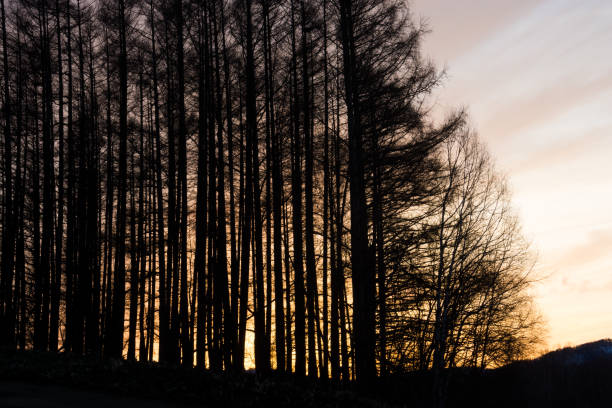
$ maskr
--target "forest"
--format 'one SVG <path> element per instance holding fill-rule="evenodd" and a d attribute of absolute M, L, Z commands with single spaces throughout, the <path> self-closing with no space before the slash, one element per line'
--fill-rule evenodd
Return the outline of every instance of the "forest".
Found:
<path fill-rule="evenodd" d="M 415 20 L 404 0 L 1 0 L 2 48 L 1 171 L 0 346 L 194 367 L 220 372 L 253 369 L 260 375 L 275 371 L 314 378 L 365 383 L 377 377 L 430 369 L 442 391 L 447 369 L 456 367 L 491 368 L 529 355 L 540 337 L 542 322 L 531 297 L 534 255 L 522 234 L 507 182 L 460 108 L 439 119 L 432 114 L 432 102 L 445 74 L 422 56 L 422 40 L 429 28 Z"/>

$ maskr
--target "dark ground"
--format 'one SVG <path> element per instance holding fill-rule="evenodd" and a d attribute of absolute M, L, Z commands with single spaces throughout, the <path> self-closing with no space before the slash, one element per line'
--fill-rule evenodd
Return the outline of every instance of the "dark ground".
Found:
<path fill-rule="evenodd" d="M 135 407 L 166 408 L 181 406 L 165 401 L 148 400 L 99 392 L 82 390 L 60 385 L 7 381 L 0 381 L 0 407 L 7 408 L 58 408 L 63 407 L 110 408 L 131 408 Z"/>
<path fill-rule="evenodd" d="M 217 407 L 431 407 L 432 378 L 429 372 L 414 372 L 382 379 L 366 388 L 352 384 L 332 384 L 276 374 L 261 378 L 252 373 L 230 374 L 216 374 L 203 370 L 121 361 L 99 360 L 74 355 L 20 351 L 0 350 L 0 408 L 75 407 L 95 408 L 100 407 L 118 408 Z M 447 372 L 449 383 L 447 407 L 515 407 L 524 408 L 561 407 L 612 407 L 612 341 L 601 341 L 574 348 L 559 350 L 534 360 L 517 362 L 495 370 L 458 369 Z"/>
<path fill-rule="evenodd" d="M 26 408 L 43 407 L 78 406 L 87 408 L 104 407 L 114 408 L 159 407 L 270 407 L 283 406 L 306 407 L 372 407 L 391 406 L 376 402 L 375 397 L 351 391 L 351 385 L 332 387 L 325 383 L 274 374 L 262 379 L 253 373 L 230 373 L 216 374 L 209 371 L 166 366 L 155 364 L 110 360 L 102 360 L 63 353 L 58 354 L 28 351 L 0 350 L 0 407 L 22 407 Z"/>

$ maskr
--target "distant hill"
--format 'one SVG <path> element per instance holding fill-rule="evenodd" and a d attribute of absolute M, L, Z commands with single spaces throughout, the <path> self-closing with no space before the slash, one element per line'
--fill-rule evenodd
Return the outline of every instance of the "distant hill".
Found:
<path fill-rule="evenodd" d="M 491 408 L 541 408 L 552 407 L 557 408 L 612 407 L 612 340 L 605 339 L 572 347 L 565 347 L 545 354 L 534 359 L 518 361 L 496 369 L 483 370 L 466 368 L 457 368 L 447 372 L 449 383 L 446 407 Z M 381 384 L 380 393 L 387 400 L 402 406 L 431 407 L 428 399 L 432 388 L 431 373 L 423 372 L 410 374 L 404 377 L 389 379 Z"/>
<path fill-rule="evenodd" d="M 553 363 L 573 365 L 587 364 L 594 361 L 603 359 L 606 360 L 612 360 L 612 339 L 604 339 L 598 341 L 587 343 L 573 347 L 567 347 L 549 352 L 535 359 L 535 361 L 539 361 L 545 363 Z"/>
<path fill-rule="evenodd" d="M 471 393 L 470 406 L 488 407 L 493 405 L 500 407 L 540 408 L 545 407 L 612 407 L 612 340 L 605 339 L 572 347 L 567 347 L 550 352 L 532 360 L 519 361 L 494 370 L 488 370 L 480 376 L 473 376 L 468 379 L 452 381 L 450 399 L 452 403 L 448 406 L 461 406 L 469 401 L 465 397 Z"/>

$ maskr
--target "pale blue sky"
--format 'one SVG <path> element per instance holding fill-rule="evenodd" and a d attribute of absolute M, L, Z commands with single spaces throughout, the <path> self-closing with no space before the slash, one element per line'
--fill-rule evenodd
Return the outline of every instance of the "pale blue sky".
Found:
<path fill-rule="evenodd" d="M 426 20 L 432 31 L 424 41 L 422 53 L 448 72 L 445 84 L 435 95 L 435 111 L 444 112 L 459 106 L 467 107 L 472 124 L 495 157 L 500 170 L 507 174 L 513 193 L 515 206 L 521 218 L 525 234 L 538 254 L 537 272 L 550 276 L 535 289 L 536 299 L 549 324 L 549 346 L 576 344 L 612 336 L 612 158 L 612 0 L 410 0 L 413 18 Z"/>

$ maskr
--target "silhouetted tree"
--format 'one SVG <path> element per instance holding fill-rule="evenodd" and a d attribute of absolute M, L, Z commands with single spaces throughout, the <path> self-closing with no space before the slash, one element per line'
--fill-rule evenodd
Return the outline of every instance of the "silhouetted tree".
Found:
<path fill-rule="evenodd" d="M 203 368 L 240 371 L 254 364 L 260 374 L 275 370 L 342 381 L 363 380 L 412 369 L 433 369 L 438 403 L 444 401 L 447 368 L 462 365 L 482 368 L 503 364 L 527 351 L 540 323 L 527 291 L 532 280 L 528 248 L 522 239 L 503 180 L 495 173 L 488 157 L 467 128 L 465 115 L 460 110 L 437 122 L 429 116 L 429 99 L 441 80 L 441 73 L 419 55 L 425 28 L 412 23 L 406 4 L 399 0 L 208 1 L 64 0 L 34 2 L 22 0 L 2 5 L 2 107 L 0 303 L 0 345 L 163 362 Z"/>

